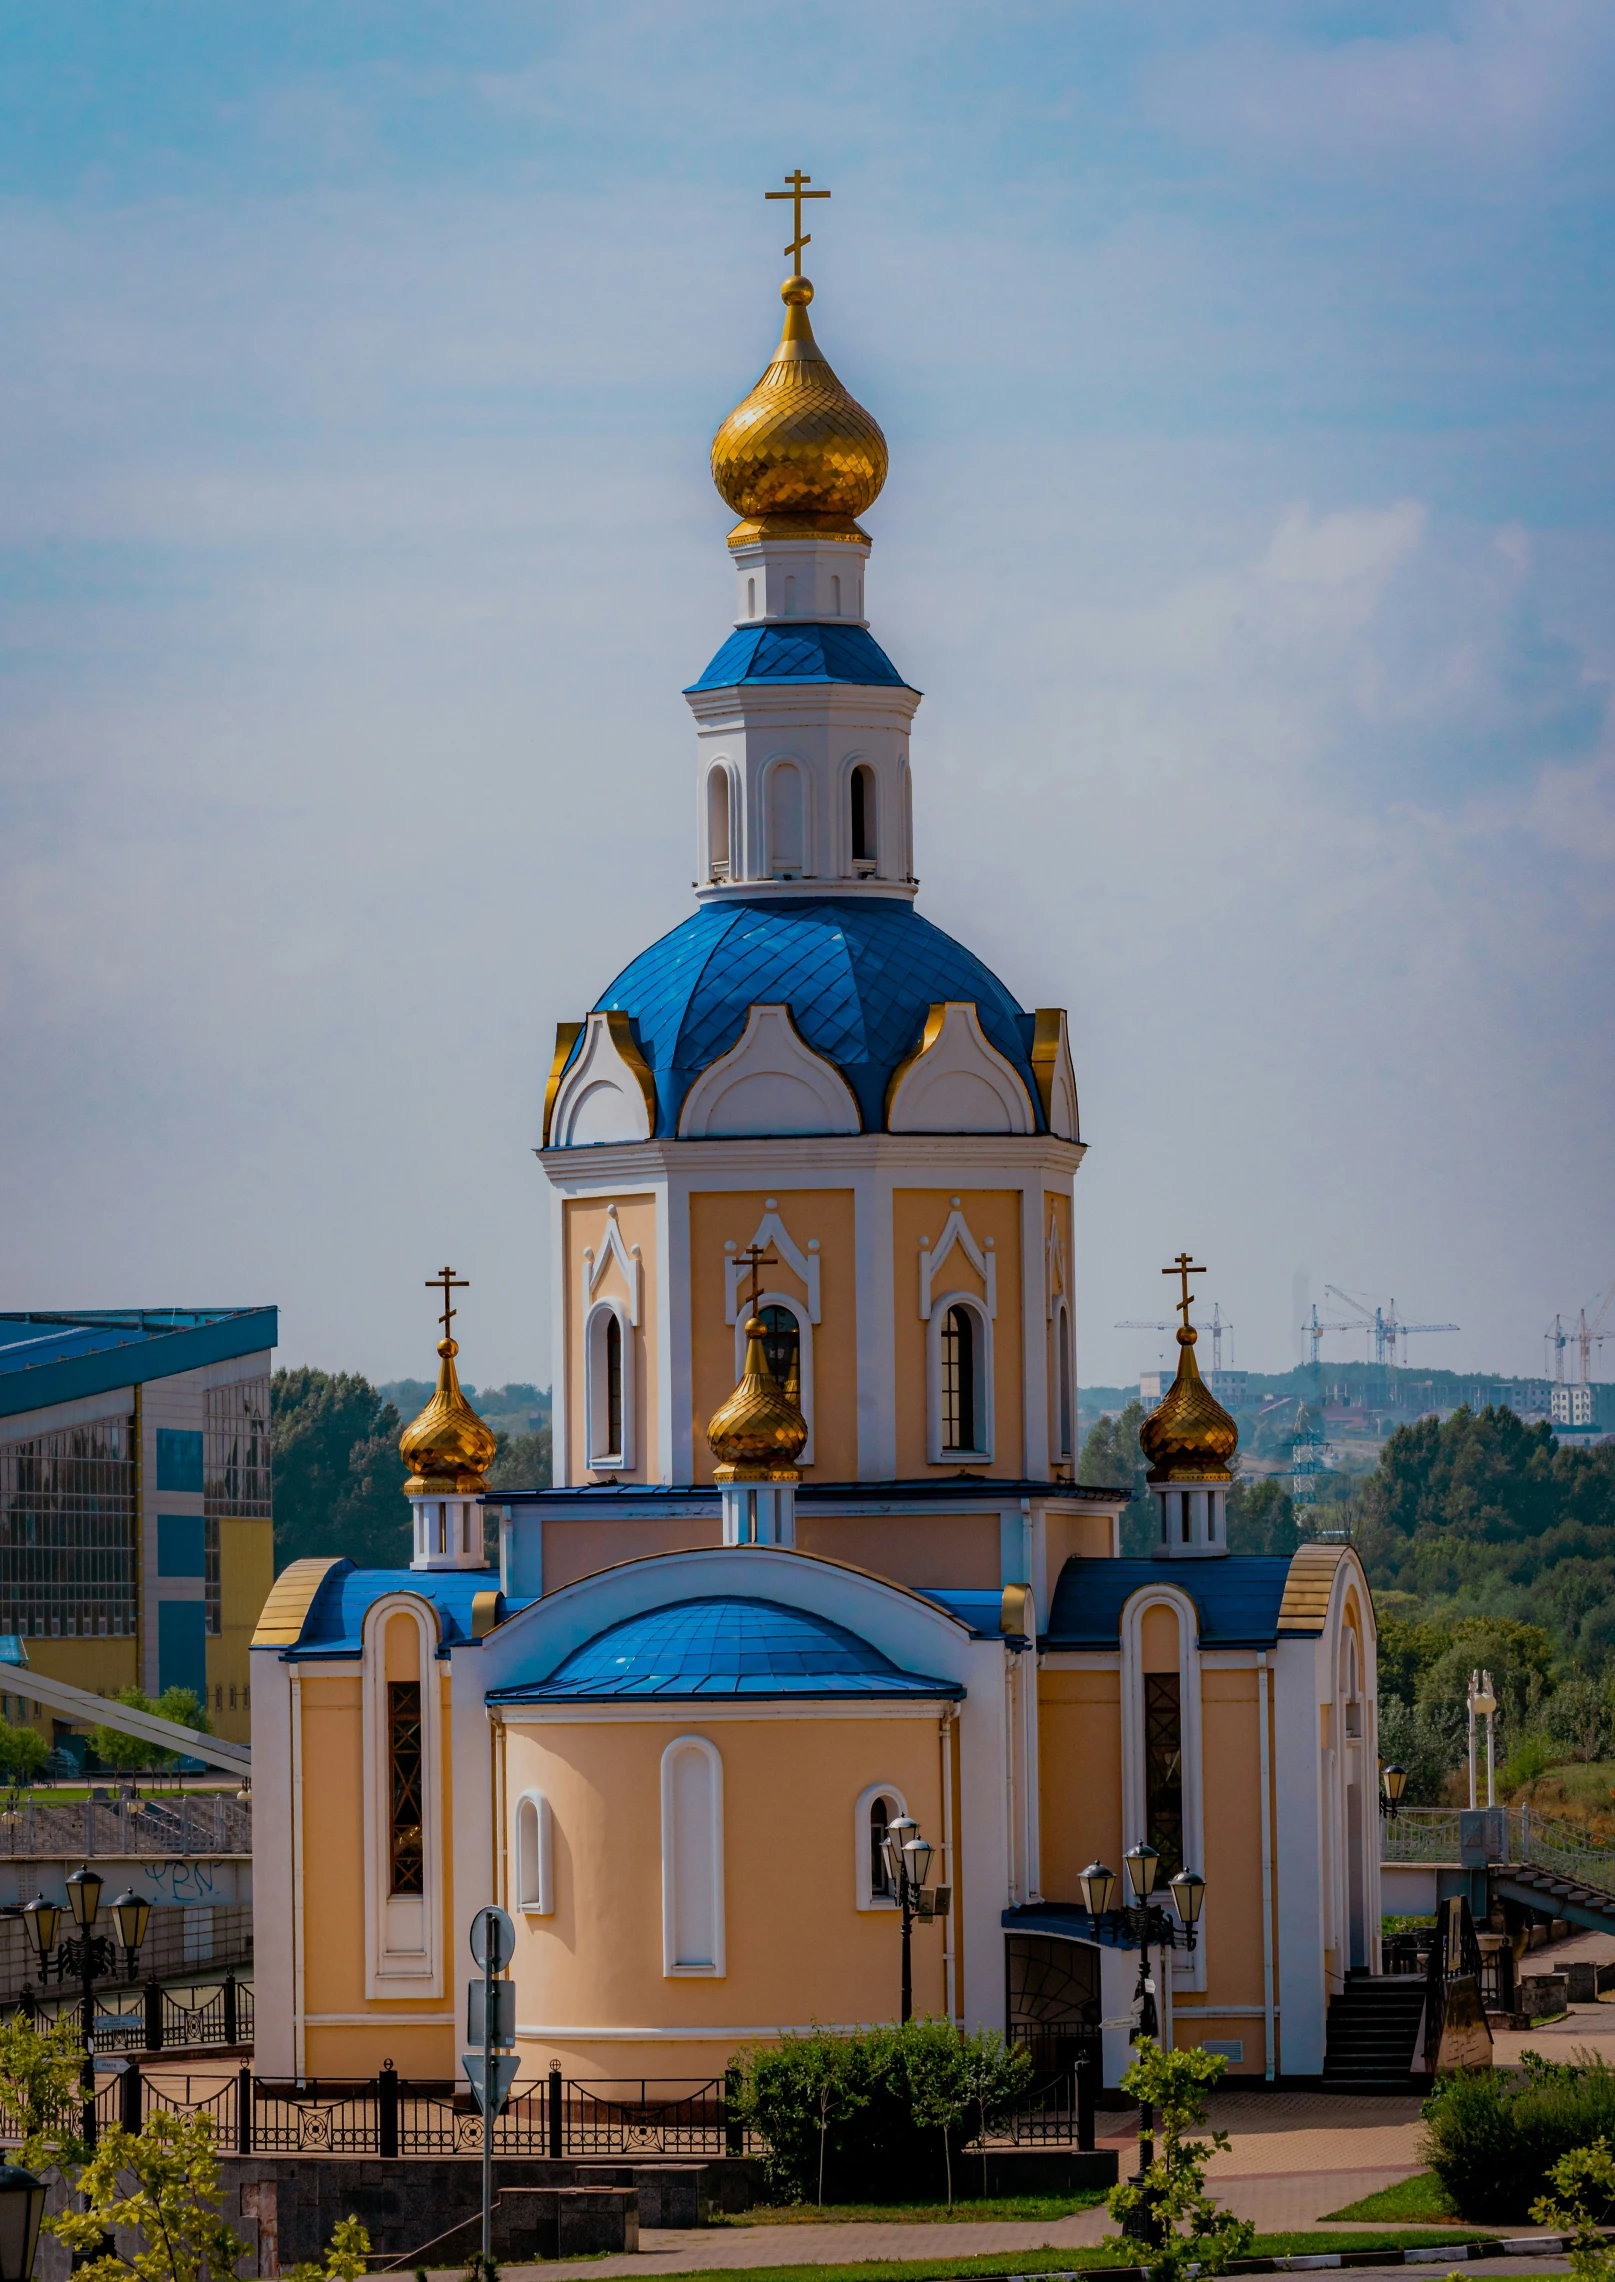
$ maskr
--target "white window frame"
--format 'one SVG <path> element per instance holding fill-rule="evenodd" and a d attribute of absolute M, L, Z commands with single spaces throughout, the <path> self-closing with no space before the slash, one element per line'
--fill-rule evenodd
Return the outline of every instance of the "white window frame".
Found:
<path fill-rule="evenodd" d="M 994 1363 L 991 1316 L 986 1302 L 977 1294 L 959 1289 L 932 1297 L 927 1327 L 928 1449 L 930 1463 L 941 1464 L 957 1458 L 990 1463 L 994 1457 L 995 1427 L 993 1391 Z M 949 1312 L 955 1305 L 967 1307 L 975 1315 L 978 1345 L 977 1446 L 967 1452 L 943 1445 L 942 1336 Z"/>
<path fill-rule="evenodd" d="M 669 1978 L 720 1978 L 726 1974 L 726 1932 L 724 1899 L 723 1764 L 717 1748 L 704 1736 L 686 1735 L 671 1740 L 662 1754 L 660 1769 L 662 1873 L 663 1975 Z M 675 1782 L 677 1761 L 683 1754 L 698 1754 L 708 1765 L 712 1796 L 710 1877 L 713 1902 L 711 1958 L 693 1962 L 680 1960 L 677 1953 L 676 1818 Z"/>
<path fill-rule="evenodd" d="M 870 1812 L 875 1801 L 883 1797 L 894 1803 L 898 1816 L 906 1816 L 909 1811 L 904 1792 L 893 1782 L 877 1782 L 868 1786 L 859 1796 L 854 1812 L 855 1908 L 860 1911 L 892 1911 L 898 1908 L 897 1896 L 877 1894 L 873 1889 L 870 1873 Z"/>
<path fill-rule="evenodd" d="M 591 1471 L 625 1472 L 634 1465 L 635 1374 L 633 1333 L 628 1309 L 622 1301 L 609 1295 L 592 1302 L 584 1326 L 586 1467 Z M 605 1318 L 614 1317 L 619 1327 L 622 1360 L 621 1419 L 621 1448 L 616 1454 L 596 1450 L 609 1416 L 609 1384 L 605 1364 Z"/>
<path fill-rule="evenodd" d="M 1201 1686 L 1197 1609 L 1186 1590 L 1163 1581 L 1140 1588 L 1123 1607 L 1120 1631 L 1121 1666 L 1123 1849 L 1146 1840 L 1145 1729 L 1143 1634 L 1145 1614 L 1157 1605 L 1168 1608 L 1177 1620 L 1179 1697 L 1182 1742 L 1184 1850 L 1187 1864 L 1205 1875 Z M 1173 1952 L 1173 1986 L 1190 1991 L 1205 1991 L 1209 1912 L 1203 1908 L 1200 1937 L 1192 1953 Z"/>
<path fill-rule="evenodd" d="M 736 773 L 727 761 L 721 758 L 714 761 L 708 769 L 705 782 L 706 805 L 703 826 L 707 847 L 707 878 L 733 878 L 736 874 L 737 806 L 739 793 Z M 713 843 L 713 812 L 715 804 L 715 780 L 721 780 L 724 790 L 724 811 L 727 824 L 727 837 L 721 849 Z M 724 868 L 720 874 L 715 868 L 720 862 Z"/>
<path fill-rule="evenodd" d="M 841 776 L 841 828 L 845 838 L 845 861 L 841 869 L 844 877 L 884 877 L 888 875 L 885 860 L 885 807 L 879 770 L 870 755 L 852 754 L 844 761 Z M 854 779 L 861 768 L 869 777 L 866 813 L 867 836 L 874 839 L 874 855 L 859 857 L 853 847 L 852 818 L 852 795 Z M 854 870 L 857 864 L 866 867 L 861 871 Z"/>
<path fill-rule="evenodd" d="M 523 1913 L 542 1916 L 554 1913 L 552 1813 L 546 1794 L 531 1788 L 523 1792 L 515 1802 L 513 1826 L 513 1857 L 516 1908 Z"/>
<path fill-rule="evenodd" d="M 1075 1462 L 1077 1437 L 1075 1372 L 1069 1307 L 1063 1295 L 1056 1295 L 1050 1307 L 1049 1447 L 1053 1459 Z M 1068 1388 L 1069 1437 L 1066 1447 L 1061 1449 L 1061 1413 L 1062 1367 Z"/>
<path fill-rule="evenodd" d="M 768 1289 L 759 1293 L 756 1304 L 759 1311 L 770 1306 L 783 1308 L 792 1314 L 798 1329 L 800 1406 L 809 1434 L 798 1461 L 804 1467 L 814 1463 L 812 1322 L 808 1304 L 793 1294 Z M 746 1349 L 744 1325 L 747 1318 L 742 1310 L 735 1321 L 735 1371 L 737 1383 L 744 1369 Z"/>
<path fill-rule="evenodd" d="M 366 1614 L 363 1632 L 362 1718 L 366 1981 L 369 1998 L 440 1996 L 443 1984 L 443 1831 L 440 1680 L 435 1654 L 438 1641 L 436 1612 L 416 1594 L 398 1593 L 380 1597 Z M 423 1893 L 419 1899 L 419 1939 L 404 1945 L 400 1920 L 416 1916 L 395 1906 L 414 1897 L 394 1897 L 389 1894 L 391 1776 L 385 1638 L 388 1621 L 399 1614 L 411 1620 L 417 1635 L 417 1667 L 421 1693 Z"/>

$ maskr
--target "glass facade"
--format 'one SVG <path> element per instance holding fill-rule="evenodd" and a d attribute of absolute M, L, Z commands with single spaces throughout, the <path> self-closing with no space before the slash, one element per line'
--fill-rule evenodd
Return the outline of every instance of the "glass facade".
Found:
<path fill-rule="evenodd" d="M 270 1385 L 267 1376 L 236 1382 L 207 1390 L 204 1426 L 204 1537 L 206 1628 L 209 1635 L 219 1635 L 222 1619 L 221 1518 L 271 1518 Z"/>
<path fill-rule="evenodd" d="M 136 1626 L 136 1472 L 130 1417 L 114 1416 L 0 1446 L 0 1631 L 30 1638 L 132 1636 Z"/>

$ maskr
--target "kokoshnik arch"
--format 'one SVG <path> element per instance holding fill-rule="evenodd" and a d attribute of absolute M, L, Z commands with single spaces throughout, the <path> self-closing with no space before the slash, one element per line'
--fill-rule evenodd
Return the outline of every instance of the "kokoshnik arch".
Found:
<path fill-rule="evenodd" d="M 711 471 L 730 510 L 735 624 L 685 693 L 695 722 L 696 908 L 558 1033 L 538 1152 L 551 1197 L 556 1374 L 554 1489 L 487 1497 L 492 1440 L 458 1390 L 447 1269 L 438 1392 L 401 1441 L 415 1531 L 409 1570 L 300 1561 L 277 1580 L 255 1642 L 253 1691 L 260 2064 L 267 2074 L 452 2076 L 466 1927 L 490 1898 L 516 1917 L 519 2046 L 529 2072 L 710 2077 L 738 2045 L 792 2027 L 890 2017 L 897 2002 L 896 1908 L 875 1841 L 905 1812 L 931 1839 L 953 1911 L 915 1934 L 915 2009 L 1096 2057 L 1116 2081 L 1136 1963 L 1080 1906 L 1079 1870 L 1145 1839 L 1208 1881 L 1198 1948 L 1176 1958 L 1165 2033 L 1226 2051 L 1236 2073 L 1317 2074 L 1329 1995 L 1379 1956 L 1373 1612 L 1350 1547 L 1310 1543 L 1291 1561 L 1229 1556 L 1224 1505 L 1237 1434 L 1198 1376 L 1186 1302 L 1176 1384 L 1145 1426 L 1156 1539 L 1150 1559 L 1118 1557 L 1124 1492 L 1075 1483 L 1073 1184 L 1084 1154 L 1065 1012 L 1023 1008 L 981 961 L 916 911 L 910 739 L 920 698 L 869 630 L 865 515 L 886 478 L 887 442 L 815 343 L 809 280 L 793 269 L 774 358 L 714 438 Z M 488 1507 L 499 1515 L 499 1564 L 484 1565 Z"/>

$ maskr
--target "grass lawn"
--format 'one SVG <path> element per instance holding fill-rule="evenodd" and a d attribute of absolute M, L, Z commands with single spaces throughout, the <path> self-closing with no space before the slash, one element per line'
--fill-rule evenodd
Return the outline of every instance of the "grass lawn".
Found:
<path fill-rule="evenodd" d="M 1457 2222 L 1459 2217 L 1433 2172 L 1425 2171 L 1337 2210 L 1323 2215 L 1324 2219 L 1338 2221 L 1438 2221 L 1446 2218 Z"/>
<path fill-rule="evenodd" d="M 954 2278 L 989 2278 L 1054 2271 L 1078 2271 L 1139 2264 L 1139 2245 L 1112 2237 L 1102 2244 L 1056 2249 L 1047 2247 L 956 2258 L 791 2265 L 680 2271 L 679 2282 L 954 2282 Z M 1452 2248 L 1453 2231 L 1413 2230 L 1353 2233 L 1321 2231 L 1257 2236 L 1249 2254 L 1259 2258 L 1375 2248 Z M 1471 2229 L 1462 2239 L 1478 2239 L 1495 2230 Z"/>
<path fill-rule="evenodd" d="M 951 2209 L 941 2203 L 818 2205 L 812 2202 L 785 2206 L 756 2206 L 743 2213 L 726 2216 L 721 2223 L 730 2226 L 783 2226 L 828 2223 L 956 2223 L 974 2221 L 1053 2221 L 1093 2207 L 1105 2201 L 1105 2189 L 1065 2196 L 1027 2196 L 991 2199 L 957 2199 Z"/>

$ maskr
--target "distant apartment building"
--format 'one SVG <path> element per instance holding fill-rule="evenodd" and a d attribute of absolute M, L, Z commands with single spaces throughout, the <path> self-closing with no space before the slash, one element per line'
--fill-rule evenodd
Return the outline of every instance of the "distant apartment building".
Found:
<path fill-rule="evenodd" d="M 1552 1386 L 1550 1416 L 1553 1425 L 1574 1428 L 1592 1428 L 1595 1422 L 1594 1390 L 1590 1385 L 1567 1384 Z"/>
<path fill-rule="evenodd" d="M 268 1385 L 278 1314 L 272 1307 L 238 1310 L 154 1310 L 0 1313 L 0 1633 L 22 1636 L 30 1667 L 105 1696 L 134 1684 L 154 1696 L 171 1685 L 187 1686 L 206 1702 L 221 1737 L 250 1740 L 250 1639 L 274 1576 Z M 5 1698 L 0 1709 L 50 1730 L 49 1715 L 34 1716 L 25 1695 Z"/>

